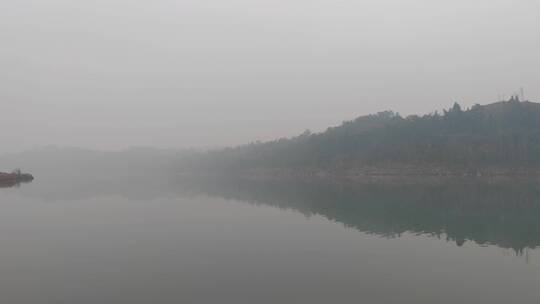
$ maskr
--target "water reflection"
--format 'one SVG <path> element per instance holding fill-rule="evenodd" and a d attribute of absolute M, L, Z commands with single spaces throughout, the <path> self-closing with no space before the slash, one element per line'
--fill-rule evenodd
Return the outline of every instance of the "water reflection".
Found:
<path fill-rule="evenodd" d="M 72 178 L 68 180 L 46 178 L 17 190 L 17 194 L 49 201 L 82 199 L 103 196 L 119 195 L 134 200 L 149 200 L 162 197 L 180 197 L 206 195 L 236 200 L 258 205 L 268 205 L 283 209 L 295 210 L 309 216 L 318 215 L 360 231 L 386 237 L 398 237 L 405 232 L 429 235 L 446 239 L 460 246 L 469 240 L 481 245 L 493 245 L 514 250 L 518 254 L 524 253 L 526 248 L 535 248 L 540 245 L 540 189 L 538 185 L 525 183 L 501 184 L 458 183 L 442 185 L 346 185 L 322 183 L 261 182 L 229 179 L 195 179 L 191 178 L 159 179 L 96 179 L 92 180 Z"/>
<path fill-rule="evenodd" d="M 24 180 L 22 181 L 18 180 L 10 180 L 6 181 L 1 181 L 0 184 L 0 188 L 8 188 L 19 187 L 23 184 L 31 183 L 33 181 L 29 180 L 28 181 Z"/>
<path fill-rule="evenodd" d="M 481 245 L 495 245 L 505 248 L 513 249 L 517 254 L 523 254 L 526 248 L 534 248 L 540 245 L 540 188 L 534 184 L 469 184 L 459 183 L 444 185 L 361 185 L 313 184 L 220 180 L 206 181 L 188 182 L 191 188 L 197 188 L 202 193 L 258 204 L 271 205 L 279 208 L 296 210 L 308 216 L 319 215 L 357 230 L 386 237 L 397 237 L 406 232 L 429 235 L 453 241 L 460 247 L 468 240 Z"/>

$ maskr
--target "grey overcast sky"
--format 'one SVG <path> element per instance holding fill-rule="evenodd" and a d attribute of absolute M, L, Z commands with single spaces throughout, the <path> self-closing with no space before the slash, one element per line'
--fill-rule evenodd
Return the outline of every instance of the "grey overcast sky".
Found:
<path fill-rule="evenodd" d="M 496 101 L 499 94 L 511 94 L 523 86 L 528 99 L 540 102 L 540 0 L 184 0 L 1 0 L 0 5 L 0 103 L 2 110 L 0 125 L 0 152 L 16 151 L 48 145 L 74 146 L 98 149 L 120 149 L 132 146 L 182 147 L 217 147 L 293 135 L 306 129 L 319 130 L 357 116 L 388 109 L 404 114 L 425 113 L 448 107 L 456 100 L 467 106 Z"/>

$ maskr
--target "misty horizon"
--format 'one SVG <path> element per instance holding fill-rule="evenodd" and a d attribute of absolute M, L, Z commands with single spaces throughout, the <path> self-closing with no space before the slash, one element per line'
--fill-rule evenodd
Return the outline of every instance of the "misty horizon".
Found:
<path fill-rule="evenodd" d="M 96 152 L 109 152 L 113 153 L 134 151 L 141 150 L 147 150 L 177 152 L 190 152 L 218 150 L 226 148 L 238 147 L 254 143 L 260 143 L 269 142 L 281 139 L 286 139 L 293 138 L 300 135 L 305 132 L 314 133 L 321 133 L 330 128 L 337 127 L 345 123 L 361 117 L 389 111 L 396 113 L 397 116 L 402 114 L 391 109 L 387 109 L 376 112 L 353 116 L 350 119 L 342 120 L 338 123 L 332 125 L 322 126 L 318 129 L 300 128 L 297 133 L 265 138 L 258 137 L 258 138 L 241 142 L 218 145 L 217 144 L 185 146 L 163 145 L 132 145 L 109 147 L 94 147 L 81 145 L 65 144 L 47 144 L 36 146 L 31 146 L 16 150 L 0 150 L 0 155 L 14 155 L 26 152 L 52 151 L 56 150 L 60 151 L 65 150 Z M 440 109 L 423 113 L 411 113 L 402 117 L 421 115 L 431 115 L 434 113 L 440 114 L 451 107 Z M 516 92 L 508 97 L 514 98 L 513 96 L 520 98 L 520 93 Z M 502 101 L 508 101 L 505 95 L 501 95 Z M 274 120 L 268 123 L 276 123 Z M 473 103 L 473 106 L 480 103 Z M 466 107 L 467 110 L 472 107 Z"/>
<path fill-rule="evenodd" d="M 16 0 L 0 4 L 0 108 L 0 211 L 0 303 L 17 304 L 134 304 L 141 303 L 306 304 L 328 303 L 473 304 L 540 303 L 540 55 L 540 0 L 153 0 Z"/>
<path fill-rule="evenodd" d="M 540 21 L 536 16 L 540 6 L 537 1 L 456 1 L 449 3 L 417 0 L 405 3 L 396 0 L 376 1 L 271 1 L 253 3 L 245 0 L 221 1 L 156 1 L 144 4 L 125 0 L 78 2 L 59 0 L 43 2 L 27 0 L 5 4 L 0 14 L 2 46 L 0 60 L 0 105 L 9 110 L 0 121 L 1 153 L 20 151 L 49 145 L 72 146 L 100 150 L 121 150 L 133 146 L 148 146 L 173 149 L 220 147 L 293 136 L 307 129 L 318 131 L 356 117 L 389 109 L 403 114 L 423 114 L 446 108 L 456 101 L 465 106 L 496 101 L 502 95 L 509 96 L 524 87 L 527 100 L 540 100 L 540 93 L 537 89 L 540 43 L 537 38 Z"/>

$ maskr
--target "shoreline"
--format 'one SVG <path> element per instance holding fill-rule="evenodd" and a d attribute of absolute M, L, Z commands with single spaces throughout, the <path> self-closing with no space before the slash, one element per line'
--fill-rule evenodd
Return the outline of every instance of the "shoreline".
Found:
<path fill-rule="evenodd" d="M 388 183 L 407 184 L 461 182 L 482 182 L 491 183 L 514 182 L 540 182 L 540 168 L 506 167 L 462 168 L 432 167 L 408 165 L 409 166 L 386 166 L 382 167 L 370 166 L 346 169 L 314 169 L 254 168 L 253 169 L 217 171 L 207 171 L 194 173 L 194 175 L 212 177 L 235 178 L 258 181 L 277 181 L 328 182 L 354 184 Z M 186 175 L 193 175 L 186 172 Z"/>

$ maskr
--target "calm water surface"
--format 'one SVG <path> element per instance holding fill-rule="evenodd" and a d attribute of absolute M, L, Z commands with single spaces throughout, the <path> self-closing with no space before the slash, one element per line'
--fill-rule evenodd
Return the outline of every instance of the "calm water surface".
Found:
<path fill-rule="evenodd" d="M 513 186 L 508 189 L 438 187 L 434 188 L 374 187 L 349 189 L 333 186 L 237 183 L 211 184 L 203 182 L 147 181 L 98 182 L 81 179 L 75 180 L 43 179 L 15 188 L 0 188 L 0 303 L 9 303 L 354 303 L 540 303 L 540 251 L 534 248 L 540 244 L 537 190 L 531 186 Z"/>

